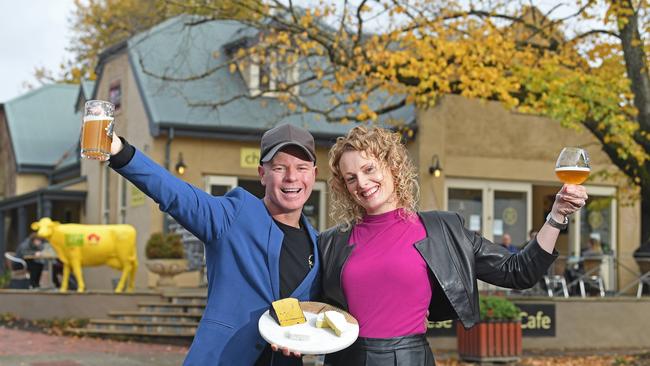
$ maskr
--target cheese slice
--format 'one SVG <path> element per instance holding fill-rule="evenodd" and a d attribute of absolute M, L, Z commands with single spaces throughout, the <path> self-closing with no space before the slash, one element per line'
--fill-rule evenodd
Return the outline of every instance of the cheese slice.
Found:
<path fill-rule="evenodd" d="M 278 323 L 281 327 L 304 323 L 305 323 L 306 319 L 297 299 L 293 298 L 286 298 L 280 300 L 274 301 L 270 310 L 270 314 Z"/>
<path fill-rule="evenodd" d="M 325 313 L 323 312 L 319 313 L 318 313 L 316 318 L 316 322 L 315 324 L 317 328 L 329 328 L 329 326 L 326 320 L 325 319 Z"/>
<path fill-rule="evenodd" d="M 331 329 L 335 332 L 337 336 L 341 336 L 349 327 L 349 323 L 345 319 L 344 315 L 339 312 L 335 311 L 326 311 L 324 314 L 324 318 Z"/>

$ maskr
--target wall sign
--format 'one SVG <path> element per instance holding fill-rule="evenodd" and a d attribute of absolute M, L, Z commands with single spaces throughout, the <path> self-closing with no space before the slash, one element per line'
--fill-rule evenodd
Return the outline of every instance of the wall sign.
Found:
<path fill-rule="evenodd" d="M 260 156 L 259 153 L 259 149 L 255 148 L 240 148 L 240 167 L 245 168 L 257 168 L 259 165 Z"/>
<path fill-rule="evenodd" d="M 524 337 L 556 337 L 556 319 L 555 304 L 547 304 L 515 303 L 515 305 L 521 309 L 521 313 L 522 333 Z M 456 333 L 456 325 L 457 319 L 437 322 L 429 322 L 428 326 L 427 335 L 437 337 L 455 337 Z"/>

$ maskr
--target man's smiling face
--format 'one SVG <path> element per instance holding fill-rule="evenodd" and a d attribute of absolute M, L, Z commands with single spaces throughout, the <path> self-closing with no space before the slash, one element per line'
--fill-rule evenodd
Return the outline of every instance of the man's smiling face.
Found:
<path fill-rule="evenodd" d="M 316 167 L 303 150 L 295 146 L 290 145 L 280 151 L 274 156 L 272 160 L 259 167 L 259 173 L 262 185 L 265 187 L 265 194 L 264 201 L 271 214 L 271 215 L 300 213 L 305 203 L 310 196 L 315 182 L 316 172 Z"/>

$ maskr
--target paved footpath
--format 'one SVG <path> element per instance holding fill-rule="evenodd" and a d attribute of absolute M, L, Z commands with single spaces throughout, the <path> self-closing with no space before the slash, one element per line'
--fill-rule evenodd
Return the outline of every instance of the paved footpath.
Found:
<path fill-rule="evenodd" d="M 98 338 L 49 335 L 41 333 L 7 328 L 0 326 L 0 366 L 152 366 L 174 366 L 181 365 L 189 348 L 181 346 L 119 341 Z M 304 361 L 304 366 L 314 366 L 323 364 L 313 356 L 305 356 Z"/>
<path fill-rule="evenodd" d="M 0 366 L 112 366 L 116 365 L 125 366 L 142 366 L 148 365 L 172 366 L 181 365 L 187 351 L 186 347 L 170 345 L 115 341 L 96 338 L 83 338 L 67 336 L 59 336 L 21 330 L 9 329 L 0 326 Z"/>
<path fill-rule="evenodd" d="M 96 338 L 83 338 L 68 336 L 47 335 L 42 333 L 11 329 L 0 326 L 0 366 L 150 366 L 171 366 L 181 365 L 187 351 L 186 347 L 181 346 L 119 341 Z M 516 366 L 606 366 L 619 365 L 650 366 L 650 353 L 646 353 L 638 359 L 631 355 L 639 355 L 641 351 L 619 352 L 597 352 L 591 351 L 583 354 L 561 355 L 527 355 Z M 471 365 L 457 361 L 455 353 L 435 352 L 438 366 L 467 366 Z M 305 366 L 322 365 L 313 357 L 305 357 Z"/>

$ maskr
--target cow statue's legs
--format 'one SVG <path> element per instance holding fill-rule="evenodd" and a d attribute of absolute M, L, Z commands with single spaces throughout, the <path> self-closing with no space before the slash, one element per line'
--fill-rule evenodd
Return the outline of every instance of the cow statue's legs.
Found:
<path fill-rule="evenodd" d="M 138 266 L 138 264 L 137 260 L 134 256 L 131 268 L 131 271 L 128 283 L 127 290 L 129 292 L 133 292 L 135 288 L 135 278 Z"/>
<path fill-rule="evenodd" d="M 78 284 L 77 292 L 84 292 L 85 290 L 85 283 L 83 277 L 81 265 L 81 260 L 80 259 L 71 261 L 72 270 L 74 274 Z"/>
<path fill-rule="evenodd" d="M 128 262 L 123 263 L 122 271 L 121 274 L 120 279 L 115 289 L 115 293 L 119 293 L 123 292 L 125 285 L 127 281 L 131 275 L 133 266 L 131 262 L 127 261 Z M 133 289 L 129 289 L 130 292 Z"/>
<path fill-rule="evenodd" d="M 68 288 L 70 273 L 71 267 L 68 261 L 64 262 L 63 263 L 63 267 L 62 282 L 60 288 L 60 292 L 67 292 Z"/>

